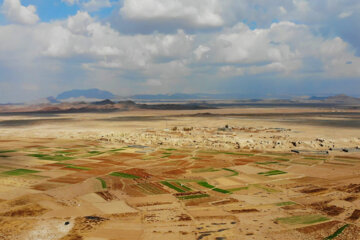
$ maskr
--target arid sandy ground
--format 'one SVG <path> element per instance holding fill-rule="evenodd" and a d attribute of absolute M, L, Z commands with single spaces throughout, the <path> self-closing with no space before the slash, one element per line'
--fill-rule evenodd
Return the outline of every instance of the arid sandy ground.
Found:
<path fill-rule="evenodd" d="M 64 114 L 54 115 L 0 115 L 0 239 L 83 239 L 87 240 L 144 239 L 349 239 L 360 239 L 360 113 L 354 110 L 303 108 L 236 108 L 228 109 L 181 111 L 134 111 L 111 113 Z"/>

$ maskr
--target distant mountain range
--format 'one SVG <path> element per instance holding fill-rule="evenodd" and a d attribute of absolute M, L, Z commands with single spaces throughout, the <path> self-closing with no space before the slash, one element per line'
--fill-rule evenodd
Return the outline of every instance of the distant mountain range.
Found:
<path fill-rule="evenodd" d="M 134 95 L 130 97 L 131 99 L 138 100 L 212 100 L 219 99 L 224 100 L 239 99 L 243 99 L 244 97 L 243 95 L 239 94 L 208 94 L 200 93 L 190 94 L 180 93 L 176 93 L 174 94 L 164 94 L 144 95 Z"/>
<path fill-rule="evenodd" d="M 25 104 L 0 104 L 0 114 L 9 113 L 63 113 L 102 112 L 125 111 L 133 109 L 174 110 L 191 110 L 247 106 L 262 107 L 277 106 L 300 107 L 312 106 L 315 107 L 334 107 L 339 106 L 349 108 L 360 108 L 360 98 L 351 97 L 346 95 L 339 95 L 327 97 L 305 97 L 289 99 L 244 99 L 235 94 L 182 94 L 180 93 L 168 95 L 164 94 L 150 95 L 136 95 L 125 98 L 117 96 L 110 92 L 97 89 L 91 89 L 87 90 L 72 90 L 59 94 L 56 98 L 52 97 L 41 99 Z"/>
<path fill-rule="evenodd" d="M 77 89 L 63 92 L 56 97 L 56 100 L 60 100 L 75 99 L 79 98 L 96 99 L 114 99 L 115 97 L 116 96 L 112 93 L 108 91 L 100 90 L 95 88 L 93 89 L 81 90 Z"/>
<path fill-rule="evenodd" d="M 360 104 L 360 98 L 351 97 L 343 94 L 332 96 L 320 97 L 316 96 L 306 97 L 301 99 L 293 98 L 285 98 L 275 99 L 277 98 L 269 99 L 255 99 L 245 98 L 239 94 L 184 94 L 176 93 L 178 94 L 165 95 L 167 94 L 147 95 L 134 95 L 129 98 L 135 101 L 167 101 L 196 100 L 204 100 L 202 101 L 211 100 L 235 100 L 243 102 L 260 103 L 311 103 L 334 104 Z"/>
<path fill-rule="evenodd" d="M 342 104 L 360 104 L 360 98 L 351 97 L 343 94 L 334 96 L 313 96 L 300 98 L 276 99 L 252 99 L 244 97 L 244 95 L 235 93 L 231 94 L 206 94 L 202 93 L 188 94 L 184 93 L 166 94 L 142 94 L 123 97 L 118 96 L 108 91 L 92 88 L 94 89 L 87 89 L 83 90 L 77 89 L 63 92 L 56 97 L 49 97 L 42 100 L 45 103 L 49 103 L 53 104 L 63 102 L 94 102 L 108 99 L 113 101 L 126 100 L 132 100 L 140 102 L 143 101 L 176 101 L 199 100 L 205 101 L 208 100 L 235 100 L 255 103 L 256 102 L 307 102 L 326 103 L 333 104 L 331 103 Z"/>
<path fill-rule="evenodd" d="M 356 104 L 360 103 L 360 98 L 351 97 L 343 94 L 339 94 L 341 95 L 331 96 L 326 98 L 322 101 L 329 103 L 337 103 L 352 104 Z"/>

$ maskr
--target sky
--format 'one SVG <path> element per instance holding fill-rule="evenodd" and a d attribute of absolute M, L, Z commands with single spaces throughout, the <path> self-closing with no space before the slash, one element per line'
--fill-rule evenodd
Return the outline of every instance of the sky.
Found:
<path fill-rule="evenodd" d="M 342 93 L 360 97 L 360 0 L 354 0 L 205 0 L 20 0 L 0 0 L 0 103 L 29 101 L 59 94 L 65 90 L 97 88 L 110 91 L 117 95 L 183 93 L 236 93 L 245 97 L 264 97 L 268 98 L 315 95 L 322 96 Z"/>

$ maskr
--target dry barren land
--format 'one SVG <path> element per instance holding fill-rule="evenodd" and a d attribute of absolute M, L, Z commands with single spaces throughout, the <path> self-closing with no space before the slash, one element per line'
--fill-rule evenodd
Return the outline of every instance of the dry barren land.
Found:
<path fill-rule="evenodd" d="M 209 110 L 169 111 L 140 110 L 111 113 L 54 114 L 6 114 L 0 116 L 0 239 L 38 240 L 43 239 L 77 240 L 186 239 L 270 239 L 307 240 L 326 239 L 347 240 L 360 238 L 360 111 L 355 109 L 289 108 L 230 108 Z"/>

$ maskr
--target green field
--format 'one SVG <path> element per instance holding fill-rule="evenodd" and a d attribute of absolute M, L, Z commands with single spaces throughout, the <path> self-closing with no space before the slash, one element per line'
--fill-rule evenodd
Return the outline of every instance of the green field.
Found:
<path fill-rule="evenodd" d="M 114 172 L 108 175 L 119 177 L 131 179 L 138 179 L 141 177 L 130 174 L 119 172 Z"/>
<path fill-rule="evenodd" d="M 71 157 L 62 155 L 55 155 L 39 154 L 28 154 L 28 156 L 36 157 L 37 158 L 42 160 L 59 161 L 73 160 L 75 158 Z"/>
<path fill-rule="evenodd" d="M 223 168 L 223 170 L 228 171 L 233 173 L 227 177 L 237 176 L 240 174 L 236 171 L 228 168 Z"/>
<path fill-rule="evenodd" d="M 303 216 L 296 216 L 281 218 L 277 218 L 276 221 L 277 221 L 284 224 L 295 225 L 301 224 L 302 225 L 307 225 L 321 222 L 328 221 L 329 219 L 329 218 L 319 215 L 307 215 Z"/>
<path fill-rule="evenodd" d="M 72 165 L 67 165 L 65 168 L 77 169 L 82 170 L 91 170 L 91 168 L 84 167 Z"/>
<path fill-rule="evenodd" d="M 277 206 L 285 206 L 296 205 L 296 203 L 294 202 L 288 201 L 290 202 L 282 202 L 274 204 Z"/>
<path fill-rule="evenodd" d="M 103 189 L 107 188 L 107 185 L 105 180 L 99 177 L 97 178 L 96 179 L 100 181 Z"/>
<path fill-rule="evenodd" d="M 212 189 L 216 187 L 212 185 L 211 185 L 208 183 L 204 181 L 198 181 L 200 182 L 196 182 L 201 186 L 202 186 L 206 188 Z"/>
<path fill-rule="evenodd" d="M 277 170 L 273 170 L 266 172 L 262 172 L 258 173 L 258 174 L 266 176 L 270 176 L 284 174 L 288 173 L 283 171 Z"/>
<path fill-rule="evenodd" d="M 325 240 L 330 240 L 334 239 L 342 233 L 349 225 L 350 224 L 347 224 L 343 226 L 336 231 L 336 232 L 329 236 L 324 239 Z"/>
<path fill-rule="evenodd" d="M 308 157 L 304 157 L 303 159 L 310 160 L 323 161 L 325 161 L 327 159 L 321 158 Z"/>
<path fill-rule="evenodd" d="M 198 169 L 193 169 L 192 172 L 195 173 L 200 173 L 209 172 L 213 172 L 220 171 L 219 169 L 211 168 L 202 168 Z"/>
<path fill-rule="evenodd" d="M 116 152 L 126 150 L 123 148 L 117 148 L 119 149 L 114 149 L 108 151 L 110 152 Z"/>
<path fill-rule="evenodd" d="M 169 158 L 167 157 L 171 156 L 172 153 L 170 152 L 163 152 L 165 153 L 161 153 L 164 155 L 160 158 Z"/>
<path fill-rule="evenodd" d="M 15 151 L 17 150 L 0 150 L 0 154 L 7 153 L 17 152 Z"/>
<path fill-rule="evenodd" d="M 199 198 L 210 197 L 210 195 L 206 194 L 201 194 L 197 195 L 193 195 L 183 196 L 176 197 L 182 200 L 196 199 Z"/>
<path fill-rule="evenodd" d="M 218 188 L 217 188 L 214 186 L 204 181 L 198 181 L 200 182 L 196 182 L 201 186 L 202 186 L 206 188 L 208 188 L 214 191 L 226 194 L 231 194 L 232 192 L 230 191 Z"/>
<path fill-rule="evenodd" d="M 230 191 L 218 188 L 214 188 L 211 190 L 218 192 L 226 194 L 230 194 L 233 192 L 230 192 Z"/>
<path fill-rule="evenodd" d="M 166 181 L 161 181 L 162 184 L 178 192 L 186 192 L 186 191 L 170 183 Z"/>
<path fill-rule="evenodd" d="M 278 164 L 278 162 L 272 161 L 269 161 L 265 162 L 256 162 L 256 164 L 261 165 L 265 165 Z"/>
<path fill-rule="evenodd" d="M 25 169 L 17 169 L 9 171 L 8 171 L 1 173 L 3 174 L 13 176 L 17 176 L 29 174 L 37 173 L 40 171 Z"/>
<path fill-rule="evenodd" d="M 53 152 L 58 155 L 58 154 L 65 155 L 74 155 L 76 151 L 72 150 L 73 151 L 65 151 L 61 150 L 63 151 L 59 151 Z"/>
<path fill-rule="evenodd" d="M 248 156 L 254 156 L 254 154 L 243 153 L 229 152 L 219 152 L 217 153 L 231 155 Z"/>
<path fill-rule="evenodd" d="M 286 158 L 274 158 L 274 160 L 283 161 L 290 161 L 290 159 Z"/>
<path fill-rule="evenodd" d="M 89 154 L 93 154 L 98 155 L 103 153 L 104 152 L 93 150 L 95 151 L 88 151 Z"/>

